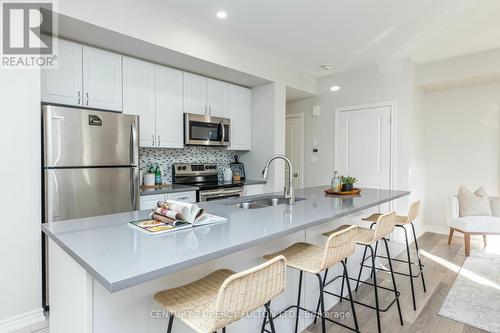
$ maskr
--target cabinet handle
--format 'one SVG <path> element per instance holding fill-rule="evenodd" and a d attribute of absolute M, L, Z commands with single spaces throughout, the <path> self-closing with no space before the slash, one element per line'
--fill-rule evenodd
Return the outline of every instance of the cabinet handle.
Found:
<path fill-rule="evenodd" d="M 88 107 L 89 103 L 89 96 L 87 91 L 86 93 L 86 104 Z"/>
<path fill-rule="evenodd" d="M 158 134 L 158 146 L 162 145 L 161 144 L 160 137 Z"/>
<path fill-rule="evenodd" d="M 207 107 L 205 104 L 204 108 L 204 112 L 206 116 L 207 114 Z"/>
<path fill-rule="evenodd" d="M 213 114 L 212 113 L 212 110 L 210 105 L 209 107 L 209 115 Z"/>
<path fill-rule="evenodd" d="M 80 105 L 81 101 L 81 94 L 79 90 L 78 93 L 78 100 L 77 104 Z"/>
<path fill-rule="evenodd" d="M 189 198 L 188 196 L 184 196 L 182 197 L 178 197 L 175 199 L 180 200 L 185 200 Z"/>
<path fill-rule="evenodd" d="M 155 137 L 156 136 L 152 135 L 152 146 L 155 146 Z"/>

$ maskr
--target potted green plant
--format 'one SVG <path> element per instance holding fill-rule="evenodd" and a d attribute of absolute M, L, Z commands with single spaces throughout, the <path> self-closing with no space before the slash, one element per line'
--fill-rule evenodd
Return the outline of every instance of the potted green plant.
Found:
<path fill-rule="evenodd" d="M 357 181 L 358 180 L 354 177 L 350 176 L 341 176 L 342 188 L 343 191 L 351 191 L 353 190 L 353 186 Z"/>

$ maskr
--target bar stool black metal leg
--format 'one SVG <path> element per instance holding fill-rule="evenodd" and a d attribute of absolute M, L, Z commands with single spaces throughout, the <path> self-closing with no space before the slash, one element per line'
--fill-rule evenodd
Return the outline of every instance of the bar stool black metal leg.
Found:
<path fill-rule="evenodd" d="M 408 237 L 406 228 L 403 226 L 400 227 L 404 230 L 405 239 L 407 256 L 408 262 L 409 276 L 411 288 L 413 305 L 413 308 L 416 312 L 416 301 L 415 296 L 413 279 L 412 270 L 412 266 L 410 254 L 410 249 Z"/>
<path fill-rule="evenodd" d="M 375 255 L 374 253 L 375 258 L 376 258 L 378 251 L 378 247 L 379 241 L 377 241 L 375 245 Z M 371 276 L 373 279 L 373 277 L 376 272 L 376 266 L 374 266 L 376 265 L 372 266 Z"/>
<path fill-rule="evenodd" d="M 344 289 L 345 279 L 345 274 L 343 274 L 342 278 L 342 282 L 340 294 L 341 298 L 340 296 L 340 302 L 342 302 L 343 298 Z"/>
<path fill-rule="evenodd" d="M 344 275 L 346 279 L 346 281 L 351 307 L 356 332 L 359 332 L 359 327 L 353 299 L 353 297 L 350 285 L 348 272 L 347 265 L 347 259 L 345 259 L 345 262 L 342 262 L 344 270 Z"/>
<path fill-rule="evenodd" d="M 225 326 L 222 330 L 222 333 L 226 333 L 226 329 Z"/>
<path fill-rule="evenodd" d="M 378 293 L 377 281 L 376 272 L 373 276 L 373 281 L 375 300 L 376 316 L 377 320 L 377 324 L 378 332 L 381 333 L 381 324 L 380 311 Z M 366 247 L 370 249 L 371 255 L 371 259 L 373 267 L 375 267 L 375 254 L 374 250 L 371 245 L 367 245 Z"/>
<path fill-rule="evenodd" d="M 324 294 L 324 288 L 321 276 L 320 274 L 316 274 L 316 276 L 317 276 L 320 288 L 320 292 L 321 312 L 321 319 L 322 329 L 322 333 L 326 333 L 326 324 L 325 313 Z"/>
<path fill-rule="evenodd" d="M 266 304 L 265 305 L 267 316 L 269 318 L 269 322 L 271 330 L 272 333 L 275 333 L 275 328 L 274 324 L 273 317 L 270 307 L 270 302 L 269 302 Z M 226 331 L 222 332 L 225 333 L 225 332 Z"/>
<path fill-rule="evenodd" d="M 300 308 L 301 292 L 303 275 L 303 271 L 300 271 L 299 276 L 299 286 L 298 291 L 297 306 L 295 322 L 295 333 L 299 332 L 298 331 L 298 324 L 300 313 Z"/>
<path fill-rule="evenodd" d="M 358 275 L 358 279 L 357 279 L 355 291 L 357 292 L 358 290 L 361 277 L 362 273 L 364 267 L 363 266 L 366 259 L 367 250 L 368 250 L 366 246 L 365 247 L 363 257 L 363 258 L 360 265 L 360 270 Z"/>
<path fill-rule="evenodd" d="M 318 297 L 318 303 L 317 303 L 315 319 L 314 320 L 314 324 L 316 324 L 318 316 L 317 313 L 319 312 L 320 306 L 320 300 Z M 327 285 L 326 284 L 328 272 L 328 269 L 326 269 L 325 272 L 323 279 L 323 286 Z M 342 298 L 339 299 L 342 300 Z"/>
<path fill-rule="evenodd" d="M 267 309 L 264 313 L 264 318 L 262 323 L 261 330 L 260 332 L 263 333 L 265 332 L 265 328 L 268 317 L 268 314 Z"/>
<path fill-rule="evenodd" d="M 383 240 L 385 244 L 389 266 L 390 271 L 393 284 L 394 294 L 395 292 L 396 302 L 397 306 L 401 325 L 404 325 L 400 304 L 398 292 L 396 284 L 395 276 L 392 265 L 392 260 L 390 254 L 390 252 L 387 240 L 384 237 Z"/>
<path fill-rule="evenodd" d="M 169 313 L 169 321 L 167 331 L 167 333 L 171 333 L 173 324 L 174 316 L 174 315 Z"/>
<path fill-rule="evenodd" d="M 426 287 L 423 270 L 423 266 L 421 262 L 421 258 L 420 256 L 418 244 L 416 235 L 415 228 L 413 224 L 413 222 L 411 222 L 412 231 L 413 231 L 414 242 L 416 250 L 419 267 L 420 271 L 423 288 L 424 292 L 426 292 Z"/>

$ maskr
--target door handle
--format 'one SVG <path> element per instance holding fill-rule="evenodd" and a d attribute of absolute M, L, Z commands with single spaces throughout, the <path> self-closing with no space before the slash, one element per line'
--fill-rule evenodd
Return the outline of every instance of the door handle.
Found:
<path fill-rule="evenodd" d="M 223 122 L 221 121 L 220 123 L 222 131 L 221 144 L 222 145 L 224 144 L 225 136 L 225 127 Z"/>
<path fill-rule="evenodd" d="M 136 185 L 138 184 L 137 177 L 137 167 L 133 167 L 135 168 L 131 168 L 130 172 L 131 200 L 132 208 L 133 210 L 137 210 L 137 204 Z"/>
<path fill-rule="evenodd" d="M 294 173 L 293 175 L 296 179 L 298 177 L 298 173 Z"/>
<path fill-rule="evenodd" d="M 136 142 L 137 138 L 136 129 L 134 125 L 135 124 L 131 124 L 130 139 L 130 160 L 132 165 L 138 165 L 138 161 L 136 159 L 137 154 L 136 147 Z"/>

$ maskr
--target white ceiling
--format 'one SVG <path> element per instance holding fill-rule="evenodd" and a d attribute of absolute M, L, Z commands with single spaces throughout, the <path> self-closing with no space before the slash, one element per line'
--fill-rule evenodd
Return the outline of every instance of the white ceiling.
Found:
<path fill-rule="evenodd" d="M 227 41 L 227 45 L 245 46 L 271 56 L 307 73 L 317 76 L 322 76 L 361 67 L 378 64 L 391 57 L 413 55 L 420 61 L 427 61 L 451 56 L 461 52 L 469 53 L 496 46 L 500 29 L 492 31 L 469 43 L 455 36 L 458 32 L 469 32 L 462 36 L 471 37 L 470 28 L 476 33 L 490 27 L 480 24 L 488 13 L 488 24 L 498 25 L 492 17 L 498 17 L 498 0 L 312 0 L 149 0 L 149 5 L 154 5 L 155 1 L 161 1 L 172 11 L 165 16 L 173 15 L 189 26 Z M 220 8 L 228 12 L 226 20 L 218 20 L 215 15 Z M 332 64 L 335 70 L 328 72 L 322 71 L 319 66 L 326 63 Z M 483 7 L 477 17 L 475 6 Z"/>
<path fill-rule="evenodd" d="M 480 1 L 466 9 L 466 13 L 463 13 L 454 19 L 452 18 L 440 28 L 433 29 L 432 36 L 421 42 L 410 54 L 413 59 L 420 63 L 430 62 L 461 55 L 474 53 L 491 49 L 500 48 L 500 0 L 480 0 Z"/>
<path fill-rule="evenodd" d="M 287 86 L 286 89 L 286 101 L 288 102 L 296 100 L 314 96 L 314 95 L 292 87 Z"/>

